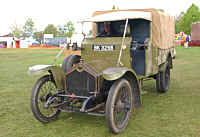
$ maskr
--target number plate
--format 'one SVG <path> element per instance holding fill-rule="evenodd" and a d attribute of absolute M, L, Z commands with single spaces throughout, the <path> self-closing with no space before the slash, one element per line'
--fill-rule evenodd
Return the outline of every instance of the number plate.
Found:
<path fill-rule="evenodd" d="M 115 45 L 93 45 L 92 48 L 93 51 L 114 51 L 115 49 Z"/>

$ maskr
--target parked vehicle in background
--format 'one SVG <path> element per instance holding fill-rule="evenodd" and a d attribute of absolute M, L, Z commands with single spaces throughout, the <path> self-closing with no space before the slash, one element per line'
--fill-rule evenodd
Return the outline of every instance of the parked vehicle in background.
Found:
<path fill-rule="evenodd" d="M 37 41 L 35 41 L 31 43 L 33 44 L 31 45 L 40 45 L 41 43 Z"/>
<path fill-rule="evenodd" d="M 189 46 L 200 46 L 200 22 L 195 22 L 197 23 L 193 23 L 191 26 L 191 41 L 189 42 Z"/>
<path fill-rule="evenodd" d="M 60 47 L 59 46 L 67 43 L 67 38 L 65 37 L 57 37 L 53 38 L 46 38 L 44 44 L 49 45 L 56 46 Z"/>
<path fill-rule="evenodd" d="M 156 79 L 156 88 L 159 93 L 163 93 L 167 92 L 170 86 L 170 71 L 173 66 L 174 50 L 174 46 L 173 42 L 174 38 L 174 18 L 158 11 L 154 9 L 145 9 L 143 10 L 119 10 L 99 11 L 95 12 L 91 18 L 82 22 L 93 22 L 93 37 L 83 39 L 81 47 L 81 55 L 71 55 L 65 58 L 61 67 L 58 65 L 42 65 L 30 67 L 30 72 L 35 74 L 48 71 L 50 74 L 45 75 L 38 80 L 33 88 L 31 96 L 31 108 L 35 118 L 41 122 L 46 123 L 56 119 L 60 111 L 75 112 L 100 116 L 105 116 L 108 128 L 114 133 L 120 133 L 126 128 L 132 112 L 137 108 L 141 106 L 141 94 L 143 81 L 150 79 Z"/>

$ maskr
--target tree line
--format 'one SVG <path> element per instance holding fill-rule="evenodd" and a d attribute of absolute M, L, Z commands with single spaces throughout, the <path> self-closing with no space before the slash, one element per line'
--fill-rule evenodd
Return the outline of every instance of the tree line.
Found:
<path fill-rule="evenodd" d="M 53 34 L 54 37 L 66 37 L 71 38 L 75 31 L 74 25 L 72 21 L 68 21 L 66 24 L 62 25 L 56 26 L 52 24 L 48 24 L 44 29 L 43 31 L 37 31 L 36 27 L 35 29 L 35 24 L 32 18 L 28 18 L 25 22 L 23 26 L 21 26 L 17 24 L 16 23 L 11 25 L 11 28 L 10 26 L 12 36 L 15 37 L 19 39 L 23 39 L 27 38 L 32 37 L 38 41 L 41 42 L 43 39 L 44 34 Z"/>
<path fill-rule="evenodd" d="M 186 10 L 188 11 L 184 12 L 186 13 L 182 12 L 177 16 L 175 18 L 175 28 L 176 34 L 180 32 L 184 32 L 184 33 L 189 35 L 191 32 L 191 24 L 196 22 L 200 21 L 200 9 L 197 5 L 193 4 Z"/>

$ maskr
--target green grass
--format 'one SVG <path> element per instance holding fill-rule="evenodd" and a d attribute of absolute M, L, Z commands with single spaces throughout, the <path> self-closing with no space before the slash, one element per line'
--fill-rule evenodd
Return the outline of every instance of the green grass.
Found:
<path fill-rule="evenodd" d="M 0 52 L 0 137 L 80 137 L 109 137 L 113 136 L 122 137 L 196 137 L 200 136 L 200 48 L 192 48 L 186 49 L 178 46 L 177 51 L 177 55 L 174 64 L 174 68 L 171 74 L 171 86 L 167 94 L 157 94 L 155 87 L 155 81 L 148 81 L 144 83 L 144 89 L 149 93 L 143 96 L 143 106 L 136 112 L 132 116 L 128 126 L 124 132 L 118 135 L 114 135 L 107 130 L 104 117 L 100 117 L 70 113 L 66 113 L 62 112 L 57 121 L 52 122 L 48 124 L 43 124 L 37 121 L 33 116 L 30 109 L 30 96 L 32 87 L 39 76 L 34 77 L 28 76 L 28 67 L 37 64 L 47 64 L 52 63 L 52 60 L 59 50 L 46 50 L 42 49 L 40 50 L 18 49 L 1 49 Z"/>

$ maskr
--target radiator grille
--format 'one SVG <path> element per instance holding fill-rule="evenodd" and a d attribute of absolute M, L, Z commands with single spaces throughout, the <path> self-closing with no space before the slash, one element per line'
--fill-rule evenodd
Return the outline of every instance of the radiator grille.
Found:
<path fill-rule="evenodd" d="M 95 77 L 91 75 L 91 74 L 86 71 L 78 72 L 80 71 L 74 70 L 73 72 L 69 73 L 66 77 L 66 88 L 68 92 L 73 93 L 78 96 L 88 96 L 90 95 L 89 92 L 94 92 L 96 87 L 96 82 Z"/>

